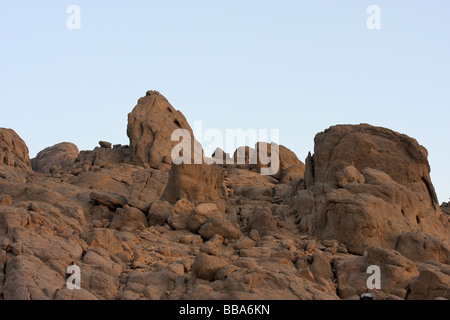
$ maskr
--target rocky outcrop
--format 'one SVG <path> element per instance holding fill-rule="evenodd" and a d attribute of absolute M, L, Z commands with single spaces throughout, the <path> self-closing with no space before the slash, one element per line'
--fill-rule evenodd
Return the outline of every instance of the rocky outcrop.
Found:
<path fill-rule="evenodd" d="M 328 238 L 337 239 L 345 243 L 351 252 L 362 254 L 367 247 L 374 246 L 396 249 L 402 234 L 412 231 L 421 231 L 444 243 L 448 242 L 449 228 L 437 204 L 437 198 L 429 175 L 430 169 L 427 159 L 427 150 L 418 144 L 416 140 L 390 130 L 363 124 L 334 126 L 315 136 L 315 155 L 307 157 L 304 183 L 300 186 L 297 196 L 296 208 L 301 219 L 301 230 L 318 236 L 324 239 Z"/>
<path fill-rule="evenodd" d="M 216 166 L 204 164 L 181 164 L 179 165 L 172 165 L 166 187 L 162 197 L 172 203 L 174 203 L 182 198 L 191 199 L 197 202 L 206 202 L 217 201 L 225 198 L 226 194 L 226 191 L 223 185 L 223 174 L 220 168 Z"/>
<path fill-rule="evenodd" d="M 128 201 L 129 205 L 137 208 L 145 212 L 147 212 L 154 201 L 159 200 L 163 192 L 167 182 L 168 178 L 168 173 L 163 171 L 151 169 L 142 169 L 137 172 L 134 176 L 130 190 L 129 200 Z"/>
<path fill-rule="evenodd" d="M 66 142 L 62 142 L 51 147 L 48 147 L 41 151 L 37 154 L 36 158 L 31 159 L 31 165 L 34 171 L 45 173 L 49 173 L 53 168 L 67 166 L 73 164 L 78 157 L 79 151 L 75 144 Z"/>
<path fill-rule="evenodd" d="M 305 164 L 299 160 L 293 152 L 284 146 L 275 143 L 257 142 L 254 149 L 248 146 L 237 148 L 233 155 L 233 163 L 239 167 L 248 169 L 257 172 L 262 173 L 261 168 L 270 168 L 271 170 L 263 174 L 270 175 L 286 182 L 290 181 L 295 178 L 303 178 L 305 168 Z M 215 157 L 216 153 L 223 154 L 223 150 L 219 149 L 213 154 L 213 158 Z M 271 163 L 273 159 L 276 163 Z"/>
<path fill-rule="evenodd" d="M 358 257 L 352 257 L 336 260 L 336 266 L 337 278 L 339 285 L 339 293 L 341 298 L 348 299 L 358 299 L 361 293 L 372 292 L 385 298 L 391 295 L 401 299 L 406 299 L 408 294 L 410 284 L 416 279 L 419 273 L 415 264 L 394 250 L 381 248 L 369 247 L 365 255 Z M 372 272 L 367 272 L 369 266 L 376 266 L 380 268 L 380 289 L 369 289 L 367 285 L 368 278 Z"/>
<path fill-rule="evenodd" d="M 127 205 L 127 200 L 123 195 L 115 193 L 110 192 L 98 191 L 93 191 L 90 195 L 91 200 L 95 203 L 103 205 L 111 209 L 115 209 L 119 207 L 123 207 L 126 203 Z"/>
<path fill-rule="evenodd" d="M 0 180 L 0 299 L 106 299 L 110 300 L 157 299 L 171 300 L 186 299 L 302 299 L 358 299 L 362 293 L 372 292 L 375 299 L 389 300 L 408 299 L 449 299 L 449 282 L 448 203 L 437 207 L 424 148 L 412 139 L 389 130 L 366 125 L 333 127 L 316 137 L 315 153 L 306 158 L 306 168 L 292 152 L 280 145 L 277 153 L 268 144 L 269 156 L 278 153 L 280 170 L 272 175 L 261 175 L 259 170 L 270 165 L 254 157 L 252 148 L 242 146 L 245 164 L 209 164 L 211 159 L 204 159 L 198 164 L 172 164 L 170 133 L 175 126 L 190 129 L 184 118 L 158 93 L 149 91 L 130 115 L 129 135 L 132 146 L 113 145 L 103 141 L 93 150 L 81 151 L 75 161 L 66 164 L 57 156 L 50 174 L 34 173 L 27 164 L 26 145 L 8 130 L 1 137 Z M 67 267 L 74 264 L 81 268 L 81 290 L 71 290 L 66 287 Z M 369 267 L 380 267 L 381 289 L 369 289 L 367 285 Z M 42 160 L 43 166 L 52 159 L 50 151 Z M 223 157 L 217 148 L 213 158 Z"/>
<path fill-rule="evenodd" d="M 97 147 L 93 150 L 86 150 L 80 151 L 79 155 L 75 161 L 78 166 L 82 168 L 88 168 L 92 166 L 102 166 L 114 164 L 127 163 L 131 163 L 131 150 L 129 146 L 125 146 L 117 145 L 113 149 Z"/>
<path fill-rule="evenodd" d="M 443 213 L 444 213 L 450 216 L 450 202 L 443 202 L 440 207 Z"/>
<path fill-rule="evenodd" d="M 99 144 L 101 148 L 106 149 L 111 149 L 112 147 L 112 143 L 105 141 L 99 141 Z"/>
<path fill-rule="evenodd" d="M 24 141 L 20 137 L 13 129 L 0 128 L 0 165 L 4 165 L 26 170 L 31 170 L 31 166 L 30 161 L 28 148 Z"/>
<path fill-rule="evenodd" d="M 259 168 L 263 168 L 272 166 L 271 158 L 277 158 L 279 162 L 278 165 L 278 170 L 273 175 L 275 178 L 282 179 L 286 178 L 286 181 L 289 181 L 293 178 L 299 177 L 303 177 L 305 168 L 305 164 L 299 160 L 295 154 L 290 150 L 284 146 L 273 143 L 258 142 L 255 147 L 255 154 L 257 154 L 257 164 Z M 272 156 L 272 151 L 274 153 Z"/>
<path fill-rule="evenodd" d="M 436 299 L 443 300 L 441 299 L 450 300 L 450 294 L 449 290 L 450 284 L 450 268 L 448 264 L 444 265 L 431 262 L 432 263 L 420 264 L 418 268 L 420 272 L 419 276 L 412 281 L 409 286 L 410 288 L 410 292 L 407 298 L 409 300 L 427 300 Z"/>
<path fill-rule="evenodd" d="M 164 96 L 156 91 L 148 91 L 145 97 L 139 99 L 138 104 L 128 116 L 128 121 L 127 134 L 130 140 L 130 145 L 132 152 L 132 163 L 139 165 L 148 165 L 152 168 L 169 171 L 172 161 L 171 154 L 173 149 L 180 141 L 172 141 L 172 133 L 178 129 L 184 129 L 191 136 L 191 143 L 187 144 L 191 146 L 192 158 L 195 150 L 200 152 L 200 160 L 202 155 L 202 147 L 195 139 L 191 128 L 184 116 L 181 112 L 174 109 Z M 194 150 L 194 143 L 198 145 Z"/>

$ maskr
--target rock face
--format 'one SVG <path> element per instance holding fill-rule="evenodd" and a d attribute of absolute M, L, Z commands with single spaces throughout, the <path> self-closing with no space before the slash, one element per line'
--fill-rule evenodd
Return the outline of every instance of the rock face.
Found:
<path fill-rule="evenodd" d="M 127 146 L 119 146 L 112 149 L 97 147 L 93 150 L 86 150 L 80 151 L 79 155 L 75 161 L 80 167 L 89 166 L 102 166 L 114 164 L 127 163 L 131 163 L 131 149 Z"/>
<path fill-rule="evenodd" d="M 440 207 L 441 207 L 442 212 L 450 216 L 450 203 L 443 202 Z"/>
<path fill-rule="evenodd" d="M 377 294 L 393 295 L 406 300 L 410 283 L 418 277 L 419 273 L 415 264 L 394 250 L 371 247 L 367 249 L 367 255 L 360 257 L 356 257 L 342 260 L 336 263 L 337 275 L 340 286 L 339 285 L 341 298 L 358 298 L 363 292 L 371 291 Z M 367 281 L 368 277 L 367 270 L 370 265 L 375 265 L 379 267 L 381 272 L 381 277 L 380 290 L 369 290 L 367 286 Z"/>
<path fill-rule="evenodd" d="M 192 154 L 194 153 L 194 145 L 195 141 L 192 130 L 183 114 L 172 107 L 165 97 L 156 91 L 148 91 L 145 97 L 139 99 L 138 104 L 128 116 L 128 121 L 127 134 L 130 140 L 130 145 L 132 152 L 132 162 L 138 165 L 148 165 L 152 168 L 169 171 L 171 162 L 171 154 L 172 150 L 180 141 L 171 141 L 172 133 L 177 129 L 185 129 L 190 134 L 191 138 Z M 201 146 L 198 147 L 201 153 Z"/>
<path fill-rule="evenodd" d="M 257 155 L 257 159 L 258 167 L 270 167 L 272 164 L 270 160 L 272 156 L 279 158 L 279 168 L 274 175 L 275 178 L 281 179 L 285 178 L 290 171 L 291 175 L 290 179 L 297 177 L 302 177 L 305 169 L 305 164 L 299 160 L 295 154 L 289 149 L 282 145 L 265 143 L 266 142 L 258 142 L 256 145 L 255 151 Z M 264 153 L 269 158 L 264 160 L 263 162 L 259 153 L 260 147 L 264 159 L 265 158 Z M 277 149 L 272 148 L 273 144 Z M 291 169 L 296 168 L 295 171 Z M 271 153 L 274 152 L 274 155 Z"/>
<path fill-rule="evenodd" d="M 38 153 L 36 157 L 31 160 L 31 165 L 34 171 L 45 173 L 48 173 L 52 167 L 57 166 L 64 166 L 72 164 L 78 156 L 79 152 L 78 148 L 75 144 L 66 142 L 62 142 L 51 147 L 48 147 Z"/>
<path fill-rule="evenodd" d="M 298 192 L 296 207 L 301 218 L 301 229 L 322 238 L 337 239 L 345 243 L 352 252 L 362 254 L 367 246 L 375 246 L 396 249 L 399 238 L 403 233 L 417 230 L 433 236 L 440 241 L 448 242 L 448 224 L 443 217 L 437 202 L 437 198 L 429 175 L 430 169 L 427 159 L 427 150 L 418 144 L 416 140 L 390 130 L 364 124 L 334 126 L 315 136 L 315 154 L 307 158 L 306 164 L 305 181 Z"/>
<path fill-rule="evenodd" d="M 123 195 L 115 193 L 110 192 L 98 191 L 93 191 L 90 195 L 91 200 L 95 203 L 98 204 L 104 205 L 111 209 L 115 209 L 119 207 L 123 207 L 126 203 L 127 205 L 127 200 Z"/>
<path fill-rule="evenodd" d="M 111 149 L 112 147 L 112 143 L 105 141 L 99 141 L 99 144 L 101 148 L 106 149 Z"/>
<path fill-rule="evenodd" d="M 257 142 L 254 149 L 247 146 L 237 148 L 233 155 L 233 161 L 241 168 L 246 168 L 260 173 L 262 168 L 272 168 L 272 173 L 268 173 L 278 179 L 285 179 L 286 183 L 294 178 L 303 178 L 305 168 L 305 164 L 299 160 L 293 152 L 284 146 L 275 143 Z M 223 155 L 223 151 L 220 149 L 213 154 L 213 159 L 217 152 Z M 226 158 L 224 155 L 224 164 Z M 271 162 L 275 159 L 275 163 Z"/>
<path fill-rule="evenodd" d="M 278 153 L 280 169 L 272 175 L 261 175 L 259 170 L 269 165 L 256 158 L 252 147 L 241 147 L 244 164 L 208 164 L 210 159 L 203 159 L 200 164 L 171 163 L 172 144 L 170 136 L 174 127 L 192 132 L 185 119 L 158 93 L 150 90 L 130 115 L 128 131 L 132 147 L 102 143 L 93 150 L 81 151 L 75 159 L 54 146 L 45 150 L 33 161 L 44 174 L 30 170 L 26 144 L 11 130 L 0 129 L 0 299 L 110 300 L 251 299 L 299 299 L 303 300 L 358 299 L 362 293 L 372 292 L 377 300 L 450 299 L 449 204 L 438 206 L 430 179 L 426 151 L 412 139 L 389 130 L 366 125 L 333 127 L 317 135 L 314 155 L 308 155 L 305 167 L 289 149 L 279 146 L 278 152 L 270 149 L 268 156 Z M 81 268 L 81 290 L 71 290 L 66 287 L 67 267 L 74 264 Z M 376 266 L 380 269 L 380 288 L 369 289 L 367 269 Z M 222 156 L 217 148 L 213 158 Z"/>
<path fill-rule="evenodd" d="M 182 198 L 190 199 L 202 202 L 216 201 L 225 198 L 225 192 L 223 184 L 223 174 L 219 167 L 205 164 L 182 164 L 178 165 L 172 165 L 165 191 L 162 197 L 172 203 L 174 203 Z"/>
<path fill-rule="evenodd" d="M 0 128 L 0 165 L 4 165 L 27 170 L 31 170 L 28 147 L 25 143 L 13 129 Z"/>

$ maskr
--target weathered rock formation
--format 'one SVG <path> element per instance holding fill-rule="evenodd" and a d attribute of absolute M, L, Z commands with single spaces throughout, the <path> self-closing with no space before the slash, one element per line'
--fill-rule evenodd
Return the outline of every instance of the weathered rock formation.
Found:
<path fill-rule="evenodd" d="M 171 161 L 172 148 L 180 142 L 170 140 L 174 129 L 183 128 L 192 133 L 186 119 L 157 92 L 149 91 L 129 116 L 128 132 L 130 147 L 101 142 L 99 147 L 68 157 L 66 151 L 53 147 L 46 149 L 33 162 L 41 172 L 31 171 L 26 144 L 11 130 L 0 128 L 0 299 L 271 299 L 358 299 L 362 293 L 372 292 L 380 300 L 417 299 L 450 299 L 449 205 L 445 202 L 439 208 L 430 177 L 426 150 L 413 139 L 387 129 L 365 125 L 332 127 L 316 136 L 314 155 L 307 156 L 306 168 L 288 148 L 278 146 L 280 170 L 272 175 L 260 175 L 260 169 L 270 165 L 255 157 L 253 165 L 249 162 L 256 149 L 242 147 L 244 164 L 176 164 Z M 81 268 L 81 290 L 70 290 L 66 285 L 67 267 L 73 264 Z M 367 267 L 376 265 L 381 269 L 381 289 L 369 289 Z M 275 152 L 267 144 L 269 157 Z"/>
<path fill-rule="evenodd" d="M 127 163 L 131 163 L 132 154 L 131 150 L 128 146 L 124 146 L 118 145 L 112 149 L 106 148 L 97 147 L 93 150 L 84 150 L 80 152 L 75 162 L 81 167 L 88 166 L 102 166 L 114 164 Z"/>
<path fill-rule="evenodd" d="M 178 165 L 172 165 L 165 191 L 162 197 L 172 203 L 174 203 L 182 198 L 190 199 L 197 202 L 201 202 L 216 201 L 225 198 L 226 191 L 223 185 L 223 174 L 221 169 L 215 166 L 204 164 L 182 164 Z"/>
<path fill-rule="evenodd" d="M 173 149 L 180 141 L 172 141 L 172 133 L 178 129 L 184 129 L 191 136 L 191 151 L 193 157 L 195 151 L 200 152 L 200 160 L 202 155 L 202 148 L 195 139 L 191 128 L 183 114 L 172 107 L 165 97 L 156 91 L 148 91 L 145 97 L 139 99 L 138 104 L 128 116 L 128 121 L 127 134 L 130 140 L 130 146 L 132 150 L 132 162 L 138 165 L 148 165 L 152 168 L 169 171 L 171 162 L 171 153 Z M 193 148 L 195 143 L 197 143 L 197 149 Z"/>
<path fill-rule="evenodd" d="M 355 126 L 345 125 L 331 127 L 315 137 L 315 154 L 307 158 L 305 180 L 297 194 L 296 207 L 301 217 L 301 227 L 303 231 L 316 235 L 322 238 L 338 239 L 346 244 L 351 252 L 362 254 L 367 247 L 374 246 L 395 249 L 402 246 L 402 241 L 407 241 L 403 234 L 413 231 L 419 231 L 434 237 L 444 248 L 448 247 L 448 219 L 444 218 L 437 202 L 437 198 L 429 175 L 430 169 L 427 159 L 427 151 L 413 139 L 393 131 L 364 124 Z"/>
<path fill-rule="evenodd" d="M 79 152 L 78 148 L 75 144 L 66 142 L 62 142 L 51 147 L 48 147 L 38 153 L 36 157 L 31 160 L 31 165 L 34 171 L 45 173 L 50 172 L 52 168 L 67 166 L 72 164 L 77 159 Z"/>
<path fill-rule="evenodd" d="M 0 128 L 0 165 L 9 166 L 13 167 L 27 170 L 31 170 L 28 148 L 25 143 L 14 130 L 10 129 Z"/>

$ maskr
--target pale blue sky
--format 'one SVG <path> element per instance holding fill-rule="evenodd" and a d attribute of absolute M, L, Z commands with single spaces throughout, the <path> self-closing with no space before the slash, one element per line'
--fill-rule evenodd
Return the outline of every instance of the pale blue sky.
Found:
<path fill-rule="evenodd" d="M 450 110 L 450 1 L 379 0 L 307 1 L 265 1 L 261 0 L 195 1 L 34 1 L 0 0 L 0 127 L 13 128 L 28 144 L 31 158 L 44 148 L 62 141 L 71 141 L 81 149 L 92 149 L 100 139 L 127 145 L 126 127 L 128 114 L 148 89 L 158 90 L 178 109 L 182 111 L 190 123 L 201 119 L 204 128 L 232 129 L 243 128 L 280 129 L 280 143 L 293 150 L 302 161 L 312 149 L 315 134 L 337 123 L 368 123 L 389 128 L 412 136 L 428 149 L 433 181 L 441 201 L 447 201 L 450 195 L 449 136 Z M 66 8 L 73 4 L 81 8 L 81 30 L 69 30 L 66 26 Z M 366 28 L 367 7 L 373 4 L 381 8 L 381 30 L 370 30 Z"/>

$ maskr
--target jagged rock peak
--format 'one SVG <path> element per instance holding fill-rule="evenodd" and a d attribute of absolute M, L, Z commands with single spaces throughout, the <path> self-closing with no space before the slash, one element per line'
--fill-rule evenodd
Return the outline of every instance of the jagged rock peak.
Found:
<path fill-rule="evenodd" d="M 170 170 L 171 158 L 172 148 L 180 142 L 171 140 L 172 134 L 176 129 L 184 129 L 188 131 L 192 140 L 192 146 L 196 143 L 192 129 L 183 114 L 179 111 L 175 110 L 165 97 L 157 91 L 147 91 L 146 96 L 139 99 L 138 103 L 132 111 L 128 115 L 128 121 L 127 134 L 130 140 L 130 147 L 132 151 L 132 161 L 136 164 L 166 171 Z M 196 150 L 202 150 L 200 145 Z"/>

